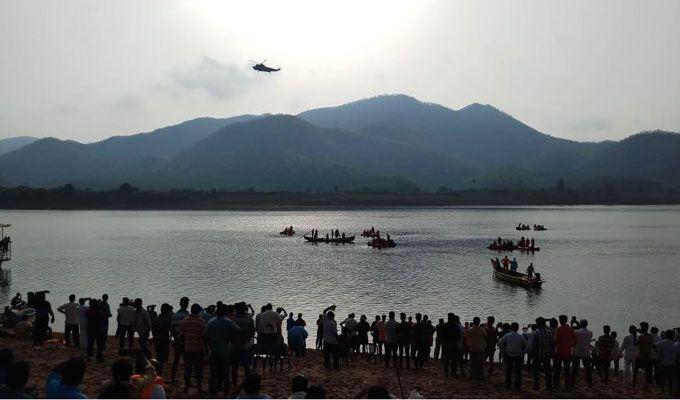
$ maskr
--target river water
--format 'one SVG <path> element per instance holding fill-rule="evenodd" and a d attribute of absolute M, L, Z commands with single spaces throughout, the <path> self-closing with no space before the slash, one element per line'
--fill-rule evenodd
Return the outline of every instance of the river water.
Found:
<path fill-rule="evenodd" d="M 199 303 L 249 301 L 256 309 L 267 301 L 296 313 L 301 312 L 312 325 L 321 309 L 334 303 L 341 318 L 350 312 L 372 316 L 390 311 L 423 312 L 436 319 L 452 311 L 466 319 L 494 315 L 498 321 L 528 323 L 537 316 L 573 315 L 589 319 L 596 334 L 605 322 L 623 334 L 629 324 L 644 320 L 663 328 L 680 327 L 680 206 L 585 206 L 571 207 L 471 208 L 423 208 L 319 211 L 237 211 L 233 212 L 137 211 L 0 211 L 0 223 L 12 223 L 9 233 L 13 241 L 13 259 L 2 267 L 12 269 L 12 283 L 0 291 L 0 303 L 6 304 L 14 293 L 48 288 L 54 308 L 63 303 L 71 292 L 80 297 L 110 294 L 114 308 L 121 297 L 142 297 L 146 304 L 176 303 L 184 295 Z M 522 270 L 532 261 L 546 281 L 542 290 L 532 291 L 495 280 L 492 275 L 489 258 L 498 254 L 485 248 L 497 236 L 517 240 L 523 234 L 534 236 L 541 251 L 534 254 L 514 253 Z M 322 234 L 332 227 L 355 235 L 371 225 L 392 236 L 398 247 L 379 251 L 367 247 L 364 237 L 349 245 L 311 244 L 297 237 L 279 237 L 278 232 L 290 224 L 301 234 L 315 226 Z M 516 232 L 517 223 L 543 224 L 550 230 L 543 232 Z M 64 330 L 60 318 L 54 330 Z"/>

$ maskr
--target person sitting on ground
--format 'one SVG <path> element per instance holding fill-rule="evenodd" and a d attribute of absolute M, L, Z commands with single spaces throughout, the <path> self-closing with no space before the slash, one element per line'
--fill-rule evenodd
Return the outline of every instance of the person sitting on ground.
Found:
<path fill-rule="evenodd" d="M 80 390 L 78 386 L 82 383 L 86 367 L 85 360 L 79 357 L 74 357 L 57 365 L 47 377 L 46 382 L 46 397 L 58 399 L 85 399 L 86 397 Z"/>
<path fill-rule="evenodd" d="M 0 386 L 0 399 L 27 399 L 32 398 L 26 392 L 25 387 L 28 381 L 30 373 L 30 367 L 28 363 L 21 361 L 16 361 L 11 364 L 7 370 L 4 384 Z"/>
<path fill-rule="evenodd" d="M 125 359 L 119 359 L 112 364 L 111 367 L 112 380 L 107 383 L 99 396 L 100 399 L 117 399 L 130 398 L 130 395 L 132 387 L 130 381 L 133 371 L 133 367 L 131 363 Z"/>
<path fill-rule="evenodd" d="M 139 350 L 136 355 L 135 368 L 135 374 L 130 377 L 132 388 L 131 398 L 150 399 L 165 399 L 164 381 L 162 377 L 156 374 L 159 366 L 157 360 L 149 360 L 145 358 L 143 351 Z"/>
<path fill-rule="evenodd" d="M 271 397 L 265 394 L 261 393 L 261 378 L 259 374 L 253 373 L 249 373 L 244 379 L 242 390 L 245 392 L 236 398 L 245 399 L 270 399 Z"/>
<path fill-rule="evenodd" d="M 302 375 L 296 375 L 292 380 L 292 395 L 288 398 L 293 399 L 302 399 L 306 398 L 308 389 L 308 381 L 306 377 Z"/>

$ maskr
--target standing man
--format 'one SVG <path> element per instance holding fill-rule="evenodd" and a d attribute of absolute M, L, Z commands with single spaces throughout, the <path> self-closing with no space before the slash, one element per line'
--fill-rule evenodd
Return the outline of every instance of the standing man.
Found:
<path fill-rule="evenodd" d="M 573 366 L 571 381 L 572 387 L 575 383 L 581 363 L 585 369 L 587 386 L 592 387 L 592 365 L 590 343 L 594 334 L 587 329 L 588 321 L 584 319 L 580 321 L 579 328 L 574 332 L 577 340 L 572 353 Z"/>
<path fill-rule="evenodd" d="M 488 363 L 489 368 L 488 373 L 488 377 L 490 378 L 493 372 L 495 355 L 496 347 L 498 340 L 498 331 L 494 324 L 496 319 L 492 316 L 488 316 L 486 325 L 484 328 L 486 335 L 486 347 L 485 352 L 484 361 Z"/>
<path fill-rule="evenodd" d="M 47 338 L 47 332 L 49 327 L 49 323 L 54 323 L 55 318 L 50 302 L 46 300 L 46 291 L 35 292 L 35 302 L 34 306 L 35 312 L 35 320 L 33 338 L 34 336 L 34 348 L 40 348 L 44 343 Z"/>
<path fill-rule="evenodd" d="M 572 387 L 570 377 L 571 379 L 570 372 L 572 352 L 572 348 L 576 345 L 577 339 L 574 331 L 568 323 L 568 317 L 565 315 L 559 315 L 559 321 L 560 325 L 556 330 L 555 334 L 556 350 L 556 363 L 554 366 L 554 388 L 559 391 L 560 381 L 560 374 L 563 369 L 564 372 L 565 388 L 568 389 Z"/>
<path fill-rule="evenodd" d="M 545 374 L 546 388 L 551 391 L 553 385 L 552 376 L 551 360 L 553 359 L 555 346 L 554 334 L 551 329 L 547 326 L 544 318 L 540 317 L 536 319 L 536 328 L 532 335 L 532 354 L 533 376 L 533 386 L 534 390 L 540 390 L 540 383 L 541 373 Z"/>
<path fill-rule="evenodd" d="M 70 347 L 71 343 L 71 336 L 75 347 L 80 347 L 79 330 L 78 311 L 79 305 L 75 302 L 76 296 L 72 293 L 69 297 L 69 302 L 57 308 L 58 311 L 65 315 L 65 329 L 64 331 L 65 347 Z"/>
<path fill-rule="evenodd" d="M 222 304 L 216 308 L 216 316 L 209 321 L 206 328 L 206 335 L 210 349 L 210 366 L 209 391 L 211 395 L 215 395 L 219 387 L 223 387 L 223 397 L 228 397 L 230 388 L 231 342 L 234 337 L 235 333 L 240 332 L 240 328 L 226 317 L 226 305 Z"/>
<path fill-rule="evenodd" d="M 599 361 L 598 365 L 599 375 L 605 384 L 609 383 L 609 378 L 612 350 L 615 344 L 615 338 L 609 334 L 611 330 L 609 325 L 604 325 L 603 330 L 604 334 L 599 337 L 596 343 L 596 347 Z"/>
<path fill-rule="evenodd" d="M 645 380 L 644 389 L 647 390 L 650 383 L 652 383 L 652 376 L 653 366 L 652 353 L 654 341 L 654 337 L 648 332 L 649 328 L 649 324 L 646 322 L 641 322 L 639 330 L 640 334 L 637 340 L 637 346 L 638 352 L 633 371 L 633 389 L 636 386 L 638 370 L 643 368 L 645 371 Z"/>
<path fill-rule="evenodd" d="M 337 308 L 334 304 L 325 309 L 322 314 L 324 316 L 323 325 L 323 337 L 324 366 L 328 369 L 331 368 L 331 356 L 333 359 L 333 367 L 339 370 L 338 347 L 337 322 L 334 319 L 335 315 L 333 311 Z"/>
<path fill-rule="evenodd" d="M 234 305 L 235 313 L 233 321 L 239 328 L 232 339 L 231 354 L 231 384 L 237 386 L 238 371 L 241 366 L 245 369 L 244 377 L 249 374 L 252 363 L 252 354 L 254 341 L 255 325 L 253 318 L 254 311 L 251 306 L 242 301 Z M 251 313 L 247 312 L 250 307 Z"/>
<path fill-rule="evenodd" d="M 399 323 L 395 319 L 395 311 L 390 311 L 388 315 L 388 319 L 385 323 L 385 367 L 389 367 L 389 361 L 391 356 L 395 367 L 397 366 L 397 352 L 399 337 L 398 331 L 399 327 Z"/>
<path fill-rule="evenodd" d="M 473 326 L 469 329 L 470 352 L 470 374 L 471 378 L 479 380 L 483 379 L 483 365 L 485 353 L 487 347 L 486 336 L 486 332 L 480 325 L 480 317 L 473 317 Z"/>
<path fill-rule="evenodd" d="M 149 338 L 149 334 L 151 330 L 151 320 L 147 310 L 143 308 L 143 302 L 141 298 L 136 298 L 134 301 L 134 307 L 135 311 L 132 326 L 132 331 L 138 333 L 140 350 L 148 360 L 152 357 L 148 347 Z"/>
<path fill-rule="evenodd" d="M 103 294 L 102 297 L 101 304 L 101 308 L 104 313 L 106 317 L 105 326 L 105 331 L 104 346 L 106 349 L 106 343 L 108 338 L 109 328 L 109 320 L 112 316 L 111 310 L 110 306 L 108 302 L 109 297 L 108 294 Z"/>
<path fill-rule="evenodd" d="M 130 303 L 130 298 L 124 297 L 120 306 L 117 312 L 117 318 L 118 326 L 117 333 L 119 337 L 119 355 L 124 355 L 126 336 L 128 339 L 128 348 L 130 351 L 133 347 L 134 331 L 132 330 L 132 326 L 135 310 Z"/>
<path fill-rule="evenodd" d="M 406 356 L 406 368 L 410 370 L 410 359 L 409 354 L 411 353 L 410 348 L 410 344 L 412 341 L 412 328 L 411 324 L 406 321 L 406 314 L 402 312 L 400 315 L 400 322 L 397 329 L 398 339 L 399 368 L 403 368 L 403 363 L 404 353 Z"/>
<path fill-rule="evenodd" d="M 182 322 L 189 314 L 188 308 L 190 299 L 187 297 L 181 297 L 179 305 L 179 310 L 172 315 L 171 320 L 171 327 L 170 332 L 173 339 L 173 361 L 171 367 L 171 382 L 174 383 L 180 359 L 184 354 L 184 339 L 180 333 L 180 326 Z"/>
<path fill-rule="evenodd" d="M 528 341 L 524 336 L 518 333 L 519 325 L 516 321 L 511 324 L 511 331 L 503 336 L 498 343 L 501 353 L 506 364 L 506 388 L 510 390 L 512 381 L 512 376 L 514 373 L 515 379 L 515 389 L 520 390 L 521 388 L 522 374 L 522 366 L 524 355 L 528 348 Z"/>
<path fill-rule="evenodd" d="M 206 324 L 204 320 L 200 315 L 202 309 L 199 304 L 194 303 L 191 307 L 190 315 L 183 319 L 180 324 L 180 334 L 184 341 L 184 370 L 185 392 L 186 394 L 191 386 L 190 378 L 194 370 L 199 395 L 203 392 L 202 384 L 204 352 L 205 344 L 204 340 L 206 329 Z"/>

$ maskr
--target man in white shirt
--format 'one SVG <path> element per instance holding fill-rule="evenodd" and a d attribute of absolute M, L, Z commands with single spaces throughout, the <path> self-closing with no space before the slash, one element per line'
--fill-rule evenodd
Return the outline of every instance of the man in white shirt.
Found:
<path fill-rule="evenodd" d="M 270 303 L 265 306 L 266 310 L 258 316 L 259 318 L 260 327 L 258 333 L 258 344 L 262 345 L 267 352 L 274 343 L 275 343 L 277 335 L 283 321 L 280 315 L 272 309 L 274 308 Z"/>
<path fill-rule="evenodd" d="M 57 308 L 57 310 L 65 315 L 65 328 L 64 332 L 65 346 L 70 348 L 70 341 L 72 336 L 75 347 L 80 347 L 78 316 L 78 311 L 79 305 L 75 302 L 76 296 L 72 293 L 69 297 L 69 302 Z"/>
<path fill-rule="evenodd" d="M 588 388 L 592 386 L 592 376 L 591 343 L 593 333 L 587 329 L 588 321 L 584 319 L 580 321 L 579 328 L 574 332 L 577 340 L 575 345 L 572 350 L 572 374 L 571 383 L 575 382 L 581 363 L 585 370 Z"/>
<path fill-rule="evenodd" d="M 129 348 L 131 351 L 133 347 L 134 331 L 132 327 L 135 315 L 135 308 L 130 303 L 130 299 L 126 297 L 122 299 L 122 303 L 117 312 L 117 316 L 118 328 L 117 333 L 119 336 L 119 354 L 123 355 L 125 344 L 125 337 L 128 337 Z"/>

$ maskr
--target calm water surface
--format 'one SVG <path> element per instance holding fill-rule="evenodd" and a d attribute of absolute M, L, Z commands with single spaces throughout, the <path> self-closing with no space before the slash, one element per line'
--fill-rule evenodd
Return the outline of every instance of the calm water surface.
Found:
<path fill-rule="evenodd" d="M 467 320 L 474 316 L 496 315 L 497 320 L 527 323 L 538 315 L 551 316 L 561 313 L 588 318 L 598 333 L 603 322 L 622 333 L 629 324 L 645 320 L 661 327 L 680 326 L 680 206 L 576 207 L 383 209 L 379 210 L 209 212 L 42 211 L 0 211 L 0 222 L 12 223 L 13 260 L 5 265 L 13 270 L 13 283 L 0 291 L 0 303 L 7 303 L 14 292 L 49 288 L 53 307 L 63 303 L 71 292 L 81 296 L 99 296 L 106 291 L 116 304 L 122 296 L 142 297 L 146 304 L 168 302 L 175 306 L 181 295 L 206 305 L 220 299 L 230 302 L 247 300 L 257 307 L 269 301 L 295 313 L 302 312 L 310 323 L 327 304 L 337 304 L 340 316 L 353 312 L 370 316 L 390 311 L 423 312 L 436 319 L 453 310 Z M 520 222 L 545 224 L 549 231 L 527 233 L 534 236 L 542 250 L 533 255 L 514 253 L 522 269 L 532 261 L 547 282 L 541 291 L 530 291 L 495 280 L 492 276 L 487 245 L 496 236 L 517 239 L 524 233 L 513 229 Z M 280 237 L 277 233 L 290 224 L 301 234 L 315 226 L 321 233 L 333 227 L 355 234 L 372 225 L 393 236 L 399 246 L 385 250 L 370 249 L 362 237 L 353 245 L 310 244 L 299 238 Z"/>

